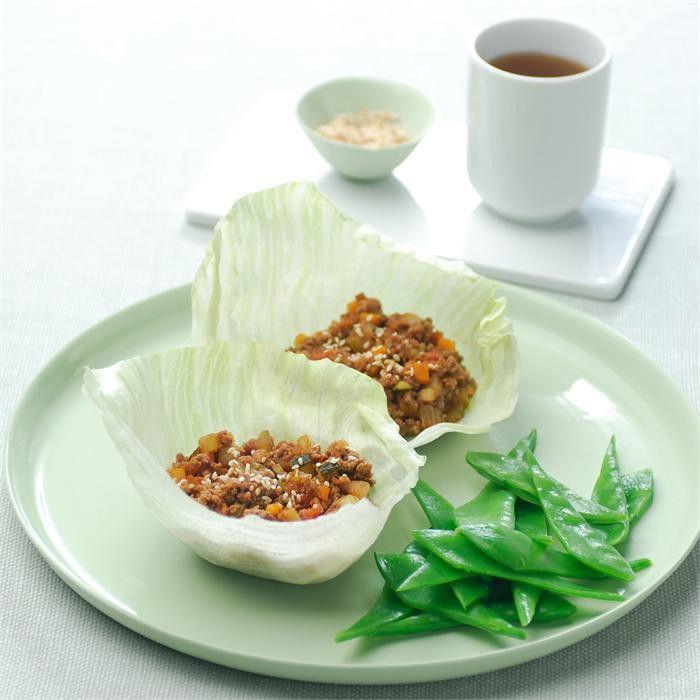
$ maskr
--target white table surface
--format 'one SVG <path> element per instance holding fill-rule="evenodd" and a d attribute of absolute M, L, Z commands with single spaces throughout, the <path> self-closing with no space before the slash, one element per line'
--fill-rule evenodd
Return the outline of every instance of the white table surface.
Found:
<path fill-rule="evenodd" d="M 615 303 L 550 294 L 614 327 L 653 357 L 698 405 L 700 401 L 698 190 L 698 13 L 696 2 L 517 3 L 336 1 L 280 3 L 66 2 L 6 2 L 2 14 L 2 229 L 0 425 L 4 436 L 12 406 L 36 371 L 73 336 L 105 316 L 138 299 L 190 280 L 210 232 L 184 223 L 182 201 L 236 115 L 260 94 L 278 88 L 297 90 L 339 74 L 378 74 L 412 83 L 429 94 L 446 117 L 464 117 L 468 35 L 488 21 L 514 14 L 549 14 L 589 23 L 608 35 L 615 49 L 608 144 L 669 157 L 676 171 L 677 183 L 628 287 Z M 222 668 L 170 651 L 134 634 L 92 608 L 61 582 L 32 547 L 13 516 L 4 486 L 0 487 L 0 693 L 12 697 L 382 697 L 690 698 L 700 696 L 699 555 L 697 547 L 675 574 L 639 608 L 599 634 L 561 652 L 523 666 L 471 678 L 405 687 L 352 688 L 288 682 Z"/>

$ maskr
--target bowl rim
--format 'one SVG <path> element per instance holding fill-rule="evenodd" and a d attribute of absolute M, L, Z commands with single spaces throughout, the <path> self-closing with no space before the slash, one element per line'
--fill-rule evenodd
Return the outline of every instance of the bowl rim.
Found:
<path fill-rule="evenodd" d="M 360 75 L 348 75 L 327 80 L 317 84 L 306 90 L 297 101 L 295 108 L 295 113 L 297 120 L 310 138 L 316 138 L 345 150 L 368 153 L 396 151 L 415 147 L 430 130 L 436 121 L 436 110 L 431 100 L 421 91 L 409 84 L 394 80 Z M 389 85 L 414 94 L 427 106 L 428 122 L 421 133 L 401 143 L 385 146 L 375 147 L 352 144 L 329 138 L 319 133 L 305 121 L 300 112 L 301 105 L 315 92 L 334 84 L 357 82 L 372 83 L 376 85 Z"/>

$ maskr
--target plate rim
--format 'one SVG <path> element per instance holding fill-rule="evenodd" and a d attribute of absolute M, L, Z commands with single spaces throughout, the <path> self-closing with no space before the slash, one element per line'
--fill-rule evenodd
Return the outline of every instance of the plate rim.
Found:
<path fill-rule="evenodd" d="M 228 667 L 275 677 L 310 682 L 371 685 L 444 680 L 508 668 L 561 650 L 598 632 L 622 617 L 642 602 L 674 573 L 700 539 L 700 518 L 696 518 L 695 527 L 684 550 L 660 578 L 609 609 L 582 622 L 575 628 L 564 627 L 545 639 L 529 641 L 523 645 L 490 651 L 473 658 L 456 657 L 418 664 L 412 663 L 353 664 L 291 662 L 238 651 L 222 650 L 208 644 L 170 633 L 129 614 L 80 579 L 76 573 L 54 553 L 34 526 L 20 499 L 12 473 L 12 445 L 20 428 L 22 415 L 31 403 L 32 396 L 54 369 L 95 334 L 153 306 L 176 303 L 189 295 L 191 284 L 182 284 L 140 299 L 92 324 L 59 349 L 35 374 L 23 390 L 12 411 L 2 450 L 2 466 L 5 472 L 5 483 L 10 502 L 21 526 L 39 553 L 61 580 L 96 609 L 134 632 L 179 652 Z M 498 286 L 506 294 L 572 319 L 607 335 L 650 367 L 666 384 L 689 415 L 694 415 L 699 426 L 698 413 L 690 400 L 671 377 L 651 358 L 621 333 L 586 313 L 532 291 L 503 283 Z M 402 680 L 395 680 L 400 672 Z"/>

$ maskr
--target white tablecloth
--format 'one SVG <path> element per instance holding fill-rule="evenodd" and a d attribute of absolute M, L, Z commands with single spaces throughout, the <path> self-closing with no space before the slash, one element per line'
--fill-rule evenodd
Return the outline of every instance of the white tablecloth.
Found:
<path fill-rule="evenodd" d="M 467 38 L 481 24 L 512 14 L 551 14 L 588 23 L 608 35 L 616 51 L 608 134 L 609 144 L 669 157 L 678 173 L 675 188 L 626 291 L 613 303 L 558 296 L 563 302 L 589 313 L 621 332 L 657 361 L 696 403 L 700 402 L 698 230 L 698 15 L 696 2 L 628 3 L 345 2 L 161 3 L 145 1 L 102 3 L 64 1 L 3 3 L 2 61 L 2 345 L 0 426 L 5 434 L 10 411 L 30 378 L 66 341 L 107 314 L 147 295 L 190 280 L 210 233 L 183 223 L 182 200 L 238 112 L 265 91 L 278 88 L 297 90 L 339 74 L 379 74 L 410 82 L 431 95 L 446 117 L 464 117 Z M 60 581 L 30 544 L 14 518 L 4 486 L 0 488 L 0 694 L 13 697 L 467 697 L 700 697 L 699 548 L 657 592 L 621 621 L 573 647 L 526 665 L 477 677 L 406 687 L 349 688 L 288 682 L 225 669 L 181 655 L 142 638 L 93 609 Z"/>

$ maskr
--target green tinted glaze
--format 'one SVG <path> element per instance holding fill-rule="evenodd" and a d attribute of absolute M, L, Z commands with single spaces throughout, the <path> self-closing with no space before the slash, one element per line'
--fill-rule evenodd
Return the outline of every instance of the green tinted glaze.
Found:
<path fill-rule="evenodd" d="M 188 285 L 145 300 L 91 328 L 60 352 L 27 388 L 7 432 L 4 465 L 10 499 L 29 538 L 61 579 L 95 608 L 135 632 L 185 654 L 250 672 L 325 683 L 394 683 L 427 682 L 499 669 L 552 653 L 596 633 L 633 609 L 665 580 L 695 543 L 699 526 L 696 494 L 700 493 L 698 412 L 659 368 L 623 338 L 591 318 L 521 288 L 505 287 L 509 315 L 516 328 L 523 371 L 516 414 L 481 436 L 450 435 L 420 449 L 429 457 L 422 476 L 458 504 L 481 488 L 478 476 L 459 467 L 467 449 L 495 452 L 504 449 L 536 423 L 547 454 L 574 457 L 551 465 L 555 476 L 581 493 L 591 492 L 601 445 L 614 431 L 631 464 L 653 464 L 657 483 L 653 507 L 637 522 L 627 545 L 630 557 L 651 556 L 655 565 L 624 586 L 626 600 L 618 604 L 594 603 L 599 614 L 574 616 L 557 628 L 530 625 L 527 641 L 499 640 L 466 627 L 457 632 L 417 636 L 365 648 L 363 640 L 334 644 L 334 635 L 368 610 L 383 588 L 370 552 L 332 582 L 311 586 L 293 586 L 225 570 L 201 560 L 163 529 L 146 510 L 101 422 L 79 390 L 83 366 L 105 366 L 124 358 L 190 343 L 189 289 Z M 401 550 L 413 528 L 424 527 L 424 517 L 411 498 L 405 498 L 393 511 L 374 548 L 386 551 Z M 591 386 L 604 403 L 604 413 L 596 414 L 597 405 L 578 405 L 570 400 L 571 389 Z M 100 499 L 74 497 L 87 483 L 100 494 Z M 86 624 L 101 624 L 98 613 L 84 609 Z M 182 601 L 195 599 L 198 606 L 183 606 Z M 433 314 L 438 328 L 442 323 L 439 310 Z M 259 634 L 264 628 L 275 629 L 277 634 Z"/>

